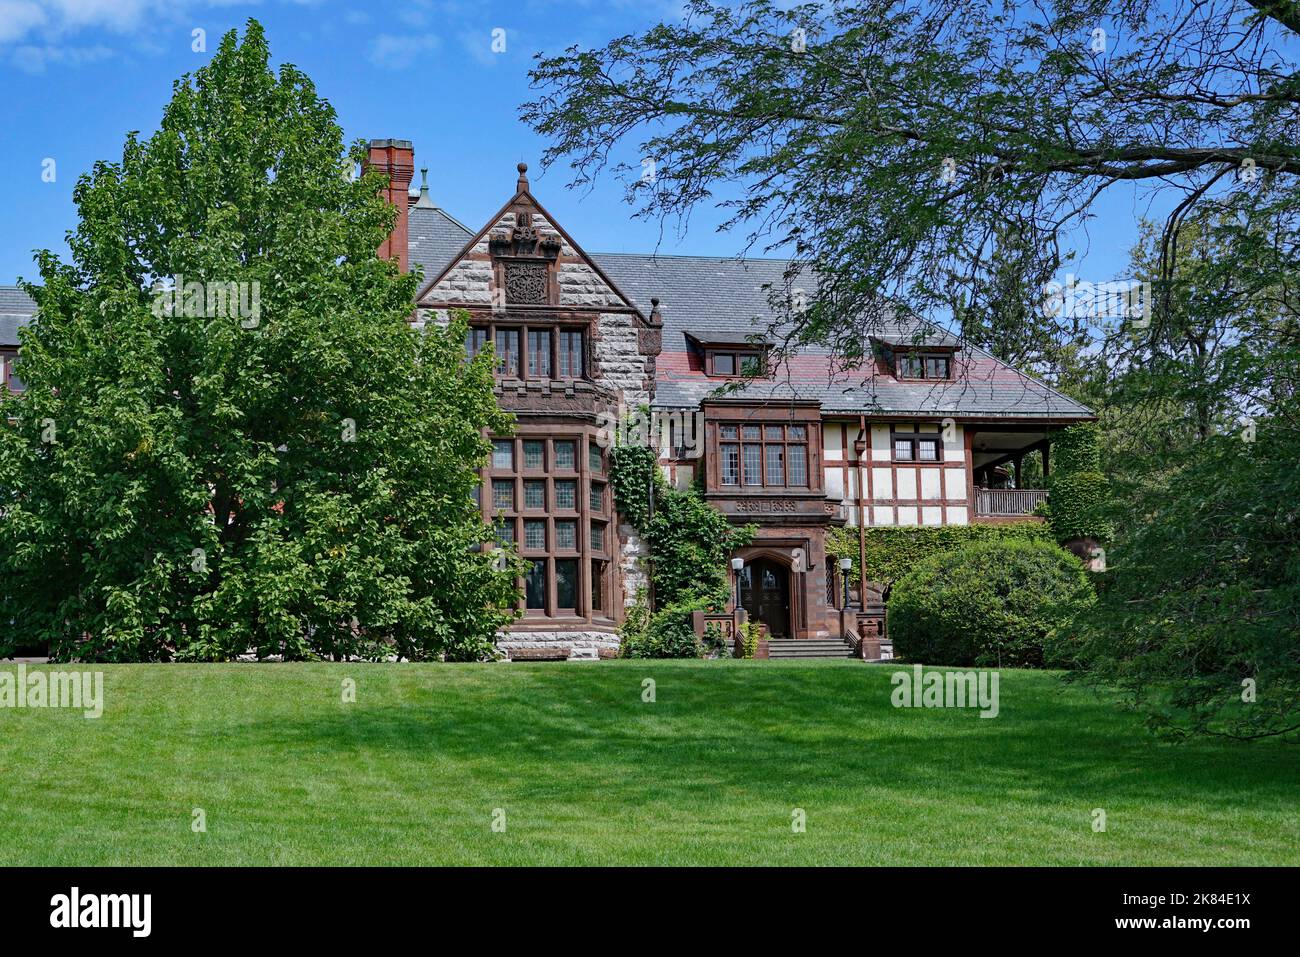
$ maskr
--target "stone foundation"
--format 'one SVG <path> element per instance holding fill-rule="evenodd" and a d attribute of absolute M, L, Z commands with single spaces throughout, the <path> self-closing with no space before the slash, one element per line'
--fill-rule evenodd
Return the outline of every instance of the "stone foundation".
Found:
<path fill-rule="evenodd" d="M 615 633 L 600 631 L 565 631 L 543 632 L 534 631 L 498 633 L 497 646 L 501 653 L 508 658 L 512 649 L 542 649 L 550 647 L 562 646 L 570 648 L 569 660 L 595 660 L 602 656 L 603 650 L 605 658 L 617 653 L 620 637 Z"/>

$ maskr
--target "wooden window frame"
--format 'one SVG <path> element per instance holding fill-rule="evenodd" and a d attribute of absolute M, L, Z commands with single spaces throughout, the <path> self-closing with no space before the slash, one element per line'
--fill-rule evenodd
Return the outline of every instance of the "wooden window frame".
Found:
<path fill-rule="evenodd" d="M 511 468 L 495 468 L 491 460 L 482 471 L 481 500 L 487 503 L 482 512 L 491 526 L 507 526 L 512 529 L 516 552 L 527 562 L 544 561 L 545 598 L 542 609 L 527 607 L 526 577 L 518 580 L 519 593 L 518 606 L 526 622 L 568 621 L 613 622 L 616 603 L 611 577 L 617 545 L 616 530 L 603 454 L 594 431 L 577 430 L 560 432 L 523 431 L 511 437 L 492 437 L 493 441 L 511 442 Z M 561 607 L 557 561 L 575 561 L 576 607 Z M 495 509 L 492 493 L 493 482 L 513 482 L 514 501 L 510 509 Z M 544 442 L 542 467 L 526 467 L 524 442 Z M 556 444 L 573 443 L 575 458 L 573 469 L 557 468 Z M 525 490 L 532 482 L 545 482 L 543 508 L 529 508 Z M 559 509 L 556 485 L 562 482 L 573 482 L 574 496 L 573 508 Z M 545 538 L 543 547 L 527 546 L 528 522 L 542 522 Z M 560 547 L 558 524 L 574 523 L 574 546 Z M 603 526 L 604 541 L 600 549 L 592 547 L 591 530 L 594 525 Z M 590 452 L 594 448 L 601 452 L 601 471 L 591 470 Z M 599 507 L 593 509 L 592 486 L 600 489 Z M 604 608 L 592 608 L 594 590 L 600 594 Z M 598 584 L 589 577 L 599 567 L 603 578 Z"/>
<path fill-rule="evenodd" d="M 26 383 L 19 389 L 11 388 L 11 381 L 15 376 L 13 365 L 19 358 L 19 352 L 15 350 L 0 350 L 0 378 L 4 387 L 4 394 L 21 395 L 27 390 Z"/>
<path fill-rule="evenodd" d="M 798 492 L 815 490 L 818 486 L 814 481 L 813 435 L 811 430 L 817 426 L 812 422 L 769 422 L 726 419 L 717 421 L 713 441 L 718 463 L 718 488 L 723 489 L 735 489 L 742 492 L 748 489 L 775 489 Z M 768 446 L 783 448 L 783 483 L 769 483 L 767 474 Z M 790 485 L 790 447 L 802 447 L 804 451 L 804 484 Z M 737 481 L 733 484 L 723 482 L 724 449 L 733 445 L 737 451 Z M 759 446 L 758 464 L 759 482 L 747 482 L 745 446 Z M 801 428 L 805 431 L 802 439 L 790 439 L 791 428 Z M 723 428 L 736 428 L 735 440 L 723 437 Z M 758 428 L 758 439 L 745 437 L 745 428 Z M 781 428 L 781 439 L 768 437 L 769 428 Z"/>
<path fill-rule="evenodd" d="M 890 462 L 896 464 L 922 466 L 935 466 L 945 464 L 945 452 L 942 434 L 938 432 L 902 432 L 890 430 Z M 923 459 L 919 457 L 919 446 L 921 441 L 933 441 L 936 451 L 936 459 Z M 910 444 L 912 458 L 900 458 L 897 453 L 896 444 L 902 440 Z"/>
<path fill-rule="evenodd" d="M 484 332 L 496 356 L 498 335 L 502 333 L 518 336 L 517 369 L 513 374 L 504 374 L 498 359 L 493 365 L 495 378 L 524 381 L 548 381 L 561 382 L 591 380 L 587 353 L 588 327 L 551 322 L 531 322 L 522 318 L 518 321 L 506 320 L 472 325 L 466 341 L 466 354 L 470 354 L 470 343 L 475 333 Z M 544 334 L 549 338 L 547 374 L 533 372 L 531 334 Z M 579 334 L 578 367 L 576 374 L 571 374 L 568 362 L 564 362 L 562 375 L 560 342 L 563 334 Z M 567 358 L 570 352 L 563 349 L 563 355 Z"/>
<path fill-rule="evenodd" d="M 952 351 L 916 349 L 895 349 L 893 360 L 895 378 L 901 381 L 934 382 L 953 381 L 955 355 Z M 947 364 L 947 375 L 941 377 L 928 375 L 928 362 L 941 359 Z M 915 375 L 904 372 L 904 363 L 910 360 L 914 360 L 920 363 L 920 375 Z"/>
<path fill-rule="evenodd" d="M 706 374 L 712 377 L 725 378 L 744 378 L 748 376 L 761 376 L 765 374 L 766 354 L 764 350 L 751 348 L 708 348 L 706 352 Z M 721 356 L 727 356 L 733 361 L 733 372 L 718 372 L 716 366 L 716 359 Z M 742 371 L 744 362 L 750 359 L 756 360 L 758 367 L 752 374 Z"/>

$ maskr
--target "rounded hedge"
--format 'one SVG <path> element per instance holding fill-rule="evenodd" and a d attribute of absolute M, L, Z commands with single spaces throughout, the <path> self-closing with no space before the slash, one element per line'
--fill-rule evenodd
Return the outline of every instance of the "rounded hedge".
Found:
<path fill-rule="evenodd" d="M 1044 645 L 1050 631 L 1096 600 L 1094 590 L 1079 559 L 1050 541 L 1004 540 L 976 543 L 924 559 L 893 585 L 888 604 L 888 626 L 896 654 L 910 661 L 936 665 L 1036 667 L 1044 666 Z"/>

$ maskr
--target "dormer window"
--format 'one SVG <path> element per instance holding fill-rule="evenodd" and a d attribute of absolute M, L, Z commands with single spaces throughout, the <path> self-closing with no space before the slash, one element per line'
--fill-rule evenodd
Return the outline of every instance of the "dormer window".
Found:
<path fill-rule="evenodd" d="M 749 376 L 761 374 L 763 369 L 763 354 L 757 350 L 729 350 L 711 350 L 707 351 L 708 374 L 715 376 Z"/>
<path fill-rule="evenodd" d="M 946 380 L 951 379 L 952 357 L 947 353 L 929 353 L 906 351 L 901 351 L 896 354 L 896 376 L 901 379 Z"/>

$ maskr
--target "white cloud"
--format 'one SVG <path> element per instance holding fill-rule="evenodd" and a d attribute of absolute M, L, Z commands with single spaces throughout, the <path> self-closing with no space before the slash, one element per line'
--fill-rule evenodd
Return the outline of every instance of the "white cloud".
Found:
<path fill-rule="evenodd" d="M 398 70 L 409 68 L 424 55 L 437 49 L 440 45 L 440 40 L 435 34 L 409 35 L 381 34 L 373 40 L 367 55 L 371 62 L 382 68 Z"/>
<path fill-rule="evenodd" d="M 72 30 L 90 27 L 103 27 L 119 32 L 126 32 L 135 28 L 147 9 L 166 6 L 156 0 L 46 0 L 46 5 L 58 13 L 62 24 Z"/>
<path fill-rule="evenodd" d="M 43 73 L 49 64 L 74 66 L 113 56 L 112 37 L 126 38 L 136 51 L 158 51 L 163 48 L 157 41 L 160 25 L 182 23 L 199 7 L 221 7 L 242 3 L 248 0 L 0 0 L 0 59 L 30 73 Z"/>
<path fill-rule="evenodd" d="M 44 74 L 49 64 L 74 66 L 106 59 L 112 56 L 112 51 L 101 45 L 89 47 L 47 46 L 26 45 L 15 46 L 9 58 L 17 68 L 30 74 Z"/>
<path fill-rule="evenodd" d="M 162 0 L 43 0 L 39 5 L 31 0 L 0 0 L 0 44 L 25 40 L 32 33 L 39 32 L 47 39 L 58 38 L 84 30 L 104 30 L 121 34 L 134 32 L 142 26 L 147 15 L 174 11 L 177 4 L 169 4 Z"/>
<path fill-rule="evenodd" d="M 21 39 L 32 29 L 45 23 L 46 19 L 44 11 L 34 3 L 23 0 L 0 0 L 0 44 Z"/>

